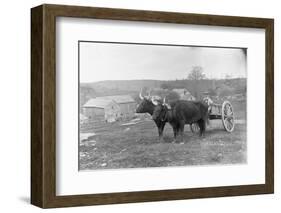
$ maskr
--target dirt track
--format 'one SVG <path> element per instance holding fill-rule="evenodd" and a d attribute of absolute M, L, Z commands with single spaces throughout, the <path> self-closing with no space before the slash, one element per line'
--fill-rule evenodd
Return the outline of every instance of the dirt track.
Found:
<path fill-rule="evenodd" d="M 246 141 L 246 123 L 240 119 L 233 133 L 229 133 L 224 130 L 222 125 L 221 120 L 215 120 L 211 122 L 207 129 L 205 137 L 201 137 L 191 132 L 188 125 L 185 126 L 184 144 L 179 144 L 171 143 L 173 140 L 172 128 L 167 123 L 164 132 L 164 141 L 159 144 L 157 129 L 153 121 L 149 119 L 144 119 L 135 124 L 125 124 L 121 122 L 117 122 L 113 124 L 108 124 L 98 128 L 89 128 L 82 134 L 89 133 L 95 133 L 91 136 L 87 134 L 86 139 L 80 141 L 80 170 L 104 169 L 125 168 L 134 168 L 172 166 L 201 165 L 228 164 L 236 164 L 247 163 L 246 154 L 247 150 Z"/>

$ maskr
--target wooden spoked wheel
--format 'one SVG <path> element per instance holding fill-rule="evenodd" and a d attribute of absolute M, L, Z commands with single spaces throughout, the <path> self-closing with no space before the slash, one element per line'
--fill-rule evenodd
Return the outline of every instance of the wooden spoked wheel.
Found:
<path fill-rule="evenodd" d="M 230 102 L 228 101 L 224 101 L 222 105 L 221 111 L 222 121 L 224 127 L 227 132 L 232 132 L 234 130 L 235 124 L 233 108 Z"/>

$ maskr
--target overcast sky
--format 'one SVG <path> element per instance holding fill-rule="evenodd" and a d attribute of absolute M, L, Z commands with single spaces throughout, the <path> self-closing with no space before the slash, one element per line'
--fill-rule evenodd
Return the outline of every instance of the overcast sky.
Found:
<path fill-rule="evenodd" d="M 113 43 L 106 43 L 80 42 L 80 82 L 93 82 L 107 80 L 131 80 L 140 79 L 169 80 L 182 79 L 187 77 L 193 66 L 201 66 L 207 78 L 223 78 L 227 75 L 234 77 L 246 77 L 246 55 L 242 49 L 226 48 L 202 47 L 176 46 L 154 45 L 121 44 Z"/>

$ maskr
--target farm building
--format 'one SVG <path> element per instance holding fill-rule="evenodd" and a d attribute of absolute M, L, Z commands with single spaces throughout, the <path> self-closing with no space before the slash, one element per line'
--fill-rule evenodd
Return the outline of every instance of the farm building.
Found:
<path fill-rule="evenodd" d="M 91 99 L 83 105 L 83 114 L 90 119 L 92 119 L 98 121 L 102 121 L 113 122 L 117 120 L 121 115 L 120 108 L 117 103 L 111 100 L 104 99 L 100 99 L 94 98 L 95 99 Z"/>
<path fill-rule="evenodd" d="M 80 117 L 79 115 L 80 119 L 80 123 L 85 123 L 86 122 L 88 118 L 84 115 L 80 113 Z"/>
<path fill-rule="evenodd" d="M 121 117 L 132 117 L 134 115 L 136 107 L 136 103 L 134 99 L 129 95 L 119 95 L 117 96 L 110 96 L 98 97 L 95 99 L 102 99 L 111 100 L 115 102 L 120 108 Z"/>
<path fill-rule="evenodd" d="M 196 100 L 194 96 L 190 95 L 192 94 L 186 89 L 185 88 L 181 89 L 173 89 L 174 92 L 178 93 L 178 96 L 179 94 L 181 100 L 187 100 L 192 101 Z"/>
<path fill-rule="evenodd" d="M 84 105 L 83 106 L 83 114 L 91 119 L 104 120 L 108 122 L 113 122 L 119 119 L 120 118 L 126 118 L 131 117 L 134 115 L 136 107 L 136 103 L 135 101 L 131 96 L 127 95 L 121 95 L 117 96 L 107 96 L 99 97 L 92 99 L 91 99 Z"/>

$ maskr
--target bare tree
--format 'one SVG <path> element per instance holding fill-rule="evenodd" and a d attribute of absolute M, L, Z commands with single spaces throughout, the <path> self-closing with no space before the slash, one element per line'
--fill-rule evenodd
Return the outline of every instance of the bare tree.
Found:
<path fill-rule="evenodd" d="M 200 66 L 193 66 L 192 69 L 188 75 L 188 80 L 195 81 L 194 90 L 194 94 L 197 100 L 198 99 L 200 98 L 199 95 L 199 91 L 198 87 L 199 81 L 206 78 L 205 74 L 203 72 L 203 68 Z"/>
<path fill-rule="evenodd" d="M 191 80 L 201 80 L 206 78 L 205 74 L 203 72 L 203 68 L 200 66 L 193 66 L 191 71 L 188 75 L 188 79 Z"/>

